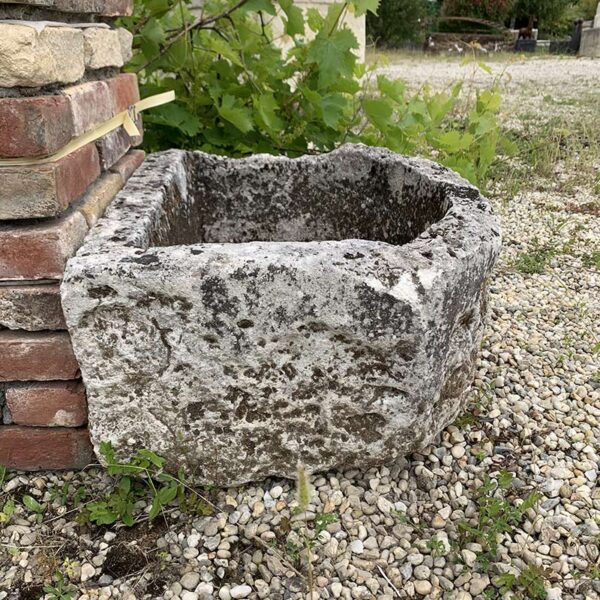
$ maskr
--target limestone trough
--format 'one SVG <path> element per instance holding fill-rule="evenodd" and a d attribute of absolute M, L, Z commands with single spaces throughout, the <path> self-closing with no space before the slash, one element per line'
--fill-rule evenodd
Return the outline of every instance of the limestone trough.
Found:
<path fill-rule="evenodd" d="M 499 226 L 485 197 L 460 177 L 435 163 L 400 156 L 382 149 L 348 145 L 327 155 L 291 159 L 262 155 L 240 160 L 175 150 L 149 156 L 92 231 L 76 256 L 68 264 L 61 292 L 67 321 L 87 389 L 91 434 L 95 445 L 110 440 L 122 458 L 145 446 L 166 457 L 172 466 L 187 465 L 198 481 L 222 485 L 236 484 L 272 475 L 293 477 L 299 459 L 312 471 L 386 464 L 430 442 L 461 410 L 479 346 L 485 309 L 485 286 L 500 248 Z"/>

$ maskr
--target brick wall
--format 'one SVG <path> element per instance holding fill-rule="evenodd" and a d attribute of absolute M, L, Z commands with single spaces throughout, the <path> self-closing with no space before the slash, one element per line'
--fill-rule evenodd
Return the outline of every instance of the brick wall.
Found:
<path fill-rule="evenodd" d="M 85 391 L 62 316 L 59 287 L 66 260 L 75 253 L 90 229 L 145 156 L 142 151 L 132 149 L 141 139 L 131 139 L 121 128 L 55 162 L 29 166 L 0 166 L 0 464 L 25 470 L 81 468 L 93 460 L 86 427 L 87 415 Z M 57 152 L 72 139 L 95 128 L 139 99 L 136 75 L 118 73 L 131 55 L 131 34 L 114 26 L 114 16 L 130 14 L 133 0 L 11 0 L 10 4 L 0 0 L 0 159 L 43 157 Z"/>

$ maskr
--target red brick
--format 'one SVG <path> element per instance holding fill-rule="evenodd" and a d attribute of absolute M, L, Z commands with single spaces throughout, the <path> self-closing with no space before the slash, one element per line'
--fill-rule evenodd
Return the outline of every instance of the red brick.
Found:
<path fill-rule="evenodd" d="M 44 381 L 76 379 L 79 375 L 79 366 L 73 352 L 68 332 L 32 332 L 0 331 L 0 381 Z"/>
<path fill-rule="evenodd" d="M 55 427 L 79 427 L 87 423 L 87 408 L 85 390 L 83 384 L 79 381 L 56 381 L 58 382 L 30 383 L 20 385 L 10 384 L 5 391 L 5 397 L 12 424 L 28 426 Z"/>
<path fill-rule="evenodd" d="M 56 152 L 74 138 L 93 129 L 100 124 L 139 100 L 139 92 L 136 74 L 121 74 L 106 80 L 92 81 L 64 88 L 58 95 L 50 95 L 25 98 L 0 98 L 0 157 L 9 158 L 46 156 Z"/>
<path fill-rule="evenodd" d="M 66 329 L 61 303 L 59 284 L 42 284 L 40 285 L 0 285 L 0 328 L 17 329 L 30 331 L 53 330 L 61 330 Z"/>
<path fill-rule="evenodd" d="M 130 150 L 123 158 L 113 165 L 110 171 L 119 174 L 124 185 L 131 176 L 143 162 L 145 158 L 145 152 L 141 150 Z"/>
<path fill-rule="evenodd" d="M 94 143 L 90 143 L 56 162 L 35 166 L 0 167 L 0 179 L 2 183 L 0 190 L 0 220 L 25 219 L 55 216 L 62 212 L 79 197 L 100 174 L 100 166 L 98 153 Z"/>
<path fill-rule="evenodd" d="M 97 148 L 100 159 L 100 166 L 103 171 L 110 169 L 117 161 L 123 157 L 132 146 L 137 145 L 142 142 L 142 135 L 133 137 L 130 137 L 123 127 L 122 126 L 96 141 Z M 140 117 L 136 123 L 141 133 L 142 131 L 142 123 Z"/>
<path fill-rule="evenodd" d="M 66 261 L 80 246 L 89 228 L 86 220 L 82 214 L 77 211 L 73 211 L 60 218 L 52 221 L 23 225 L 0 225 L 0 279 L 11 280 L 61 279 Z"/>
<path fill-rule="evenodd" d="M 100 81 L 88 82 L 66 88 L 62 92 L 68 99 L 70 106 L 73 125 L 72 137 L 76 137 L 93 129 L 99 124 L 109 119 L 114 115 L 113 106 L 114 104 L 111 91 L 106 81 Z"/>
<path fill-rule="evenodd" d="M 45 469 L 82 469 L 93 461 L 93 452 L 87 429 L 59 428 L 38 428 L 15 426 L 1 426 L 0 431 L 0 463 L 12 469 L 32 471 Z"/>
<path fill-rule="evenodd" d="M 0 98 L 0 157 L 33 157 L 51 154 L 69 142 L 73 134 L 73 124 L 69 100 L 63 96 L 45 96 L 29 98 Z"/>
<path fill-rule="evenodd" d="M 62 278 L 66 261 L 73 255 L 82 243 L 89 228 L 103 215 L 106 208 L 123 185 L 121 177 L 118 173 L 106 173 L 91 185 L 83 197 L 64 215 L 58 219 L 35 223 L 23 224 L 0 224 L 0 281 L 10 281 L 57 280 Z"/>
<path fill-rule="evenodd" d="M 116 114 L 125 110 L 131 105 L 140 100 L 137 77 L 134 73 L 125 73 L 105 81 L 110 90 L 113 102 L 113 113 Z"/>

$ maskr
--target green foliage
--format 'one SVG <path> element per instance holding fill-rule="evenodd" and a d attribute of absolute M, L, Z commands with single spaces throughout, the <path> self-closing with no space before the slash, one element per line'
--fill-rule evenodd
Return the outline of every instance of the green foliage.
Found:
<path fill-rule="evenodd" d="M 496 116 L 501 102 L 497 86 L 481 91 L 467 111 L 459 103 L 460 85 L 445 93 L 434 93 L 428 88 L 415 94 L 406 91 L 402 82 L 390 80 L 360 63 L 355 54 L 357 39 L 343 23 L 348 13 L 362 14 L 375 11 L 379 0 L 350 0 L 329 5 L 327 15 L 310 8 L 305 15 L 288 0 L 243 0 L 234 5 L 228 0 L 206 0 L 201 17 L 192 15 L 186 0 L 142 0 L 137 3 L 134 16 L 122 21 L 134 34 L 135 54 L 129 68 L 139 72 L 143 96 L 174 89 L 178 101 L 145 113 L 145 147 L 150 150 L 178 147 L 240 157 L 259 152 L 294 156 L 330 151 L 345 141 L 384 146 L 405 154 L 418 154 L 438 160 L 477 184 L 485 180 L 499 137 Z M 277 41 L 276 14 L 281 15 L 285 51 Z"/>
<path fill-rule="evenodd" d="M 518 576 L 510 573 L 503 573 L 493 578 L 493 584 L 498 590 L 498 597 L 503 597 L 507 594 L 511 594 L 511 597 L 520 600 L 546 600 L 547 594 L 545 589 L 544 582 L 547 576 L 546 572 L 542 569 L 534 566 L 526 567 Z"/>
<path fill-rule="evenodd" d="M 598 250 L 582 256 L 582 261 L 583 265 L 587 268 L 594 269 L 600 271 L 600 250 Z"/>
<path fill-rule="evenodd" d="M 485 571 L 498 552 L 498 535 L 509 533 L 522 522 L 526 512 L 538 502 L 540 495 L 534 492 L 530 494 L 518 505 L 507 499 L 506 492 L 512 488 L 513 478 L 512 474 L 506 471 L 501 471 L 495 479 L 491 479 L 488 475 L 484 476 L 483 485 L 476 490 L 475 501 L 478 507 L 477 523 L 473 524 L 466 521 L 459 522 L 458 529 L 463 543 L 478 542 L 483 546 L 484 551 L 478 558 Z"/>
<path fill-rule="evenodd" d="M 330 524 L 335 523 L 339 521 L 339 516 L 334 513 L 317 513 L 315 516 L 314 527 L 316 535 L 317 535 L 326 529 Z"/>
<path fill-rule="evenodd" d="M 515 268 L 519 271 L 525 274 L 539 274 L 543 273 L 550 259 L 557 255 L 556 249 L 550 246 L 536 244 L 533 250 L 519 254 L 515 262 Z"/>
<path fill-rule="evenodd" d="M 576 5 L 578 14 L 579 17 L 584 19 L 589 20 L 594 18 L 597 10 L 598 4 L 598 0 L 579 0 Z"/>
<path fill-rule="evenodd" d="M 502 23 L 509 15 L 515 4 L 515 0 L 445 0 L 443 4 L 443 14 L 450 16 L 459 16 L 480 18 Z"/>
<path fill-rule="evenodd" d="M 70 584 L 65 576 L 62 572 L 57 571 L 53 578 L 53 584 L 45 586 L 43 589 L 49 600 L 72 600 L 76 597 L 77 591 L 74 586 Z"/>
<path fill-rule="evenodd" d="M 114 484 L 110 492 L 101 500 L 87 503 L 80 514 L 83 521 L 88 520 L 99 525 L 109 525 L 119 521 L 128 526 L 132 526 L 140 516 L 138 504 L 139 500 L 151 499 L 151 507 L 147 517 L 151 520 L 155 519 L 168 505 L 177 503 L 181 511 L 205 515 L 211 513 L 211 508 L 202 496 L 185 483 L 185 474 L 181 468 L 176 477 L 165 471 L 165 459 L 146 449 L 141 449 L 127 462 L 118 462 L 112 444 L 104 442 L 101 446 L 101 452 L 107 465 L 107 471 L 114 479 Z"/>
<path fill-rule="evenodd" d="M 16 508 L 13 498 L 9 498 L 5 501 L 0 514 L 0 524 L 4 523 L 9 522 L 12 516 L 15 512 Z"/>
<path fill-rule="evenodd" d="M 573 3 L 572 0 L 517 0 L 515 5 L 514 14 L 518 17 L 526 18 L 537 21 L 538 28 L 543 29 L 549 24 L 558 21 L 569 6 Z"/>
<path fill-rule="evenodd" d="M 404 42 L 422 42 L 424 37 L 429 4 L 428 0 L 381 0 L 377 13 L 368 13 L 366 21 L 367 35 L 374 40 L 377 46 L 386 47 L 398 47 Z"/>
<path fill-rule="evenodd" d="M 439 540 L 436 538 L 431 538 L 427 543 L 428 550 L 429 549 L 433 557 L 439 557 L 443 556 L 446 552 L 446 547 L 443 541 Z"/>
<path fill-rule="evenodd" d="M 34 513 L 38 522 L 42 521 L 45 510 L 45 506 L 41 504 L 31 496 L 25 494 L 22 499 L 23 504 L 29 511 Z"/>

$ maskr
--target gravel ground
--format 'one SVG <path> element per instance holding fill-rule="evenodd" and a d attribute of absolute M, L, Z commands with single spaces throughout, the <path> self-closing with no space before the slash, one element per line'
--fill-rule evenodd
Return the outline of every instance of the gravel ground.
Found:
<path fill-rule="evenodd" d="M 311 477 L 314 492 L 308 510 L 298 514 L 294 483 L 272 480 L 235 489 L 206 491 L 214 513 L 203 517 L 169 511 L 167 518 L 125 527 L 94 527 L 76 522 L 78 510 L 72 508 L 74 492 L 81 487 L 86 500 L 95 497 L 111 483 L 106 473 L 92 467 L 84 473 L 20 474 L 5 481 L 0 504 L 13 497 L 17 509 L 0 531 L 0 591 L 0 598 L 41 598 L 43 585 L 62 574 L 73 598 L 179 598 L 186 600 L 245 598 L 309 599 L 306 544 L 311 547 L 314 598 L 370 599 L 417 598 L 460 600 L 500 598 L 585 600 L 600 598 L 600 361 L 600 276 L 592 252 L 600 250 L 599 199 L 591 178 L 570 186 L 561 185 L 571 167 L 558 163 L 547 180 L 525 181 L 514 197 L 500 181 L 490 194 L 503 222 L 505 247 L 490 290 L 490 319 L 467 412 L 442 433 L 438 442 L 398 463 L 377 470 L 328 473 Z M 560 102 L 536 106 L 541 116 L 564 106 L 587 117 L 587 107 L 564 101 L 596 92 L 600 83 L 600 61 L 548 60 L 518 62 L 508 67 L 514 79 L 505 86 L 507 120 L 536 108 L 522 99 L 525 86 Z M 443 85 L 464 74 L 459 61 L 410 60 L 393 69 L 416 85 L 426 80 Z M 545 257 L 543 273 L 526 274 L 517 269 L 518 262 L 542 247 L 556 249 Z M 27 493 L 43 504 L 40 517 L 20 502 Z M 518 508 L 531 493 L 539 494 L 539 501 L 525 511 Z M 498 543 L 495 558 L 486 555 L 490 537 Z M 514 519 L 501 531 L 502 517 L 508 514 Z"/>

